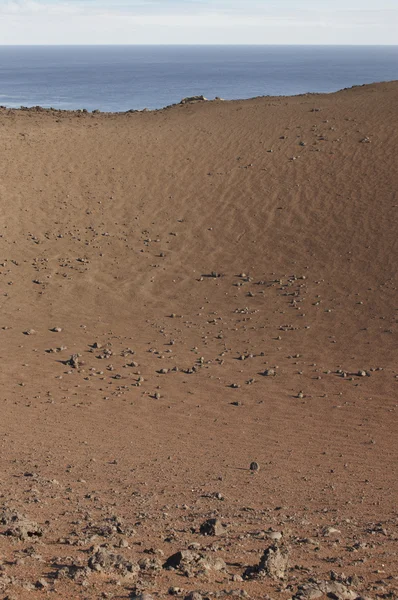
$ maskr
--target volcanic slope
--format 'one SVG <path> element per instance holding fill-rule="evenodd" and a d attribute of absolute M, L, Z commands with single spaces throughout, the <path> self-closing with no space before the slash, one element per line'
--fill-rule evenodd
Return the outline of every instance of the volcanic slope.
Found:
<path fill-rule="evenodd" d="M 397 340 L 398 82 L 351 88 L 334 94 L 186 104 L 154 112 L 119 114 L 89 114 L 39 110 L 0 110 L 0 387 L 0 590 L 3 598 L 131 598 L 145 591 L 155 599 L 198 592 L 204 597 L 298 598 L 397 598 Z M 273 544 L 279 566 L 275 571 L 266 549 Z M 199 527 L 209 518 L 218 519 L 216 529 Z M 188 553 L 166 562 L 175 552 Z"/>

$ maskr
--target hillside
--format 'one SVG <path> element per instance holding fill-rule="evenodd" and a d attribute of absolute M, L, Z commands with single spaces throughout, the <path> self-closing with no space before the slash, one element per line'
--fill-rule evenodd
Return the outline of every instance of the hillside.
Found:
<path fill-rule="evenodd" d="M 153 112 L 110 114 L 0 109 L 0 400 L 1 411 L 0 598 L 132 598 L 145 591 L 155 598 L 167 598 L 171 586 L 177 599 L 197 590 L 204 597 L 296 598 L 397 598 L 397 352 L 398 81 L 348 89 L 334 94 L 187 104 Z M 270 568 L 249 571 L 278 536 L 280 560 L 289 553 L 289 566 L 275 575 Z M 200 534 L 199 527 L 210 517 L 223 523 L 216 536 Z M 176 568 L 163 568 L 171 554 L 191 549 Z M 260 470 L 249 470 L 254 460 Z"/>

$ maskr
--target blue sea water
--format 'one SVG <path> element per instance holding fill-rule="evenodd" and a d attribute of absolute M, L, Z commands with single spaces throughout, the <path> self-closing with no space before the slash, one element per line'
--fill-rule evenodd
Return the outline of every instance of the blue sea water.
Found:
<path fill-rule="evenodd" d="M 310 92 L 330 92 L 355 85 L 398 79 L 398 46 L 31 46 L 0 46 L 0 105 L 11 107 L 40 105 L 53 108 L 100 110 L 113 112 L 147 108 L 154 109 L 178 102 L 184 97 L 203 93 L 208 98 L 240 99 L 266 95 L 292 95 Z"/>

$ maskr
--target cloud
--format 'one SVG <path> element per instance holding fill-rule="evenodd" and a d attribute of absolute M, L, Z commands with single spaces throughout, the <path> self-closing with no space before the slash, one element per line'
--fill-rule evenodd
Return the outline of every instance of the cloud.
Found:
<path fill-rule="evenodd" d="M 11 15 L 28 16 L 41 14 L 46 15 L 76 14 L 87 9 L 83 5 L 79 7 L 78 3 L 72 2 L 41 2 L 33 0 L 16 0 L 12 1 L 7 1 L 0 4 L 0 15 Z"/>
<path fill-rule="evenodd" d="M 42 14 L 46 15 L 113 15 L 117 16 L 166 18 L 170 16 L 185 17 L 222 17 L 226 20 L 243 19 L 246 24 L 251 19 L 306 22 L 318 22 L 322 19 L 334 22 L 345 19 L 349 22 L 383 22 L 392 19 L 398 20 L 398 8 L 394 0 L 380 0 L 376 6 L 376 0 L 336 0 L 332 3 L 328 0 L 303 0 L 298 4 L 297 0 L 248 0 L 244 2 L 238 0 L 47 0 L 0 0 L 0 14 L 27 16 Z"/>
<path fill-rule="evenodd" d="M 111 0 L 0 0 L 0 14 L 10 14 L 29 15 L 41 13 L 60 14 L 119 14 L 128 16 L 152 14 L 196 14 L 210 5 L 209 0 L 197 0 L 185 2 L 173 0 L 172 1 L 150 0 L 117 0 L 112 2 Z"/>
<path fill-rule="evenodd" d="M 259 0 L 47 0 L 0 0 L 0 41 L 4 44 L 69 44 L 106 44 L 207 43 L 248 44 L 252 43 L 289 44 L 307 44 L 396 43 L 396 31 L 398 27 L 398 7 L 395 0 L 354 0 Z"/>

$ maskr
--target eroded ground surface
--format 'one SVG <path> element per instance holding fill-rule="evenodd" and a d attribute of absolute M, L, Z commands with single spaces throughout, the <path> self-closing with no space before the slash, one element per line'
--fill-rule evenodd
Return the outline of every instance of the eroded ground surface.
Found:
<path fill-rule="evenodd" d="M 155 598 L 347 599 L 398 598 L 397 543 L 397 207 L 397 83 L 349 89 L 336 94 L 188 104 L 153 113 L 112 115 L 0 110 L 0 358 L 0 467 L 0 599 Z"/>

